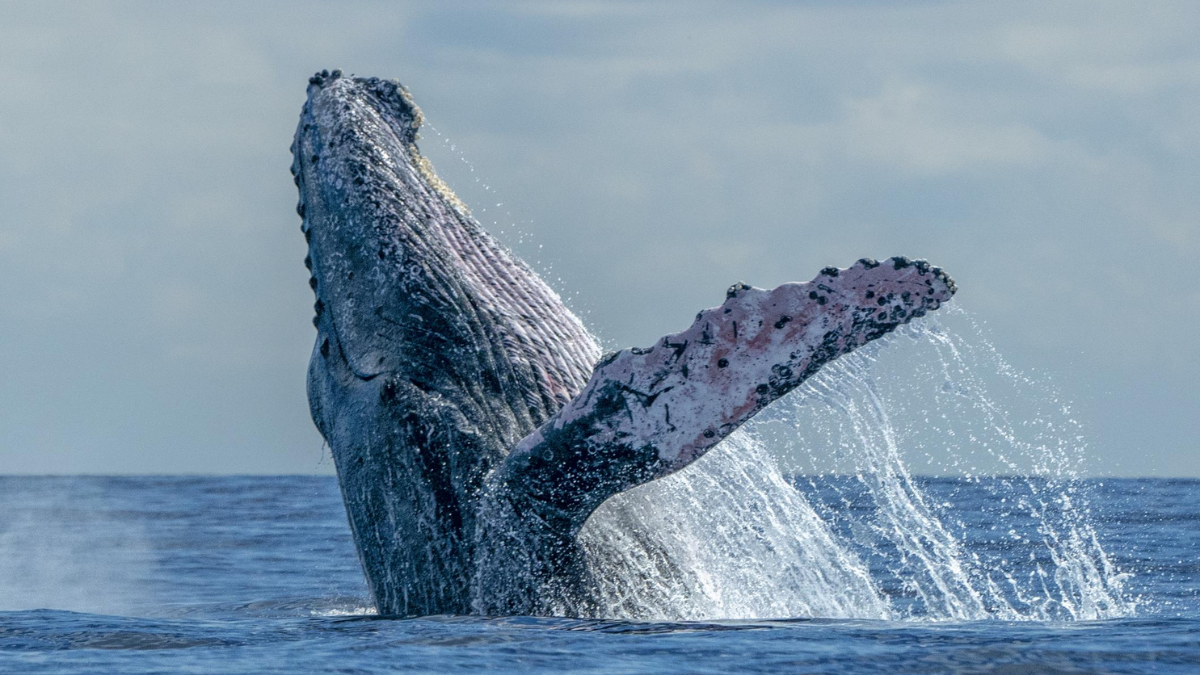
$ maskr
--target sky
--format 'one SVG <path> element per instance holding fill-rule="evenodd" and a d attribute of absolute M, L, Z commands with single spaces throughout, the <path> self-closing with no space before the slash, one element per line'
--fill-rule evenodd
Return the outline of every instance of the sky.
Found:
<path fill-rule="evenodd" d="M 686 327 L 697 310 L 718 304 L 735 280 L 767 288 L 867 256 L 925 257 L 949 271 L 961 287 L 955 303 L 970 311 L 1013 367 L 1051 377 L 1085 427 L 1092 472 L 1103 475 L 1200 476 L 1200 349 L 1200 294 L 1194 266 L 1200 246 L 1200 5 L 1187 2 L 764 2 L 760 3 L 20 2 L 0 1 L 0 354 L 0 473 L 329 473 L 333 464 L 309 417 L 303 383 L 315 332 L 288 149 L 311 73 L 324 68 L 401 80 L 425 112 L 422 149 L 485 225 L 542 271 L 610 348 L 645 344 Z"/>

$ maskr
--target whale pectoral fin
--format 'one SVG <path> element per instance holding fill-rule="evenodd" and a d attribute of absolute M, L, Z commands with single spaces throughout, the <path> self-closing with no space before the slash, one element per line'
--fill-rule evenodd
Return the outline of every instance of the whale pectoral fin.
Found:
<path fill-rule="evenodd" d="M 893 258 L 880 263 L 866 258 L 847 269 L 827 268 L 812 282 L 786 284 L 769 291 L 735 284 L 721 306 L 700 312 L 690 329 L 663 338 L 648 349 L 628 349 L 601 360 L 583 391 L 539 429 L 521 441 L 492 476 L 492 486 L 519 503 L 522 516 L 569 528 L 571 537 L 606 498 L 685 467 L 777 398 L 792 390 L 831 360 L 885 334 L 949 300 L 956 289 L 951 278 L 923 261 Z"/>

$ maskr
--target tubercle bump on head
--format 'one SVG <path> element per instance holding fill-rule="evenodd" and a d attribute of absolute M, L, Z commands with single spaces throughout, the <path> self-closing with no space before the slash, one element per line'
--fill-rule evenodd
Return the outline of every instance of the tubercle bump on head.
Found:
<path fill-rule="evenodd" d="M 424 124 L 424 115 L 413 99 L 409 90 L 397 81 L 374 78 L 356 79 L 354 80 L 360 84 L 382 104 L 394 117 L 405 121 L 407 126 L 404 140 L 410 143 L 415 143 L 419 129 Z"/>
<path fill-rule="evenodd" d="M 309 83 L 322 86 L 328 81 L 332 81 L 338 79 L 342 76 L 342 71 L 339 69 L 334 69 L 333 71 L 323 70 L 316 73 L 309 79 Z"/>
<path fill-rule="evenodd" d="M 318 71 L 309 80 L 308 95 L 310 100 L 319 93 L 340 82 L 344 82 L 344 86 L 353 86 L 368 94 L 392 117 L 401 122 L 404 140 L 410 143 L 415 143 L 419 129 L 424 124 L 424 115 L 413 99 L 409 90 L 396 80 L 371 77 L 361 78 L 352 75 L 344 77 L 340 69 Z"/>

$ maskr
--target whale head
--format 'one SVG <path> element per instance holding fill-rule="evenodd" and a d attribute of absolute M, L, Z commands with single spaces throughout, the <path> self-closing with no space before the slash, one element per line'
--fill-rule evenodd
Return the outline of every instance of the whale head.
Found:
<path fill-rule="evenodd" d="M 314 354 L 333 374 L 366 383 L 384 375 L 399 375 L 416 386 L 444 394 L 459 390 L 465 382 L 480 384 L 495 394 L 509 384 L 511 413 L 530 424 L 538 424 L 580 390 L 598 354 L 595 343 L 578 320 L 540 278 L 483 230 L 452 191 L 438 178 L 416 145 L 423 116 L 406 89 L 394 80 L 347 77 L 336 71 L 313 76 L 293 146 L 292 171 L 301 195 L 297 208 L 310 251 L 306 260 L 316 298 L 314 323 L 319 333 Z M 517 381 L 503 383 L 500 371 Z M 480 352 L 481 343 L 493 348 Z"/>
<path fill-rule="evenodd" d="M 405 613 L 467 609 L 462 589 L 449 587 L 441 580 L 467 574 L 461 565 L 470 558 L 473 506 L 483 474 L 514 445 L 583 388 L 600 351 L 582 324 L 536 274 L 483 230 L 422 155 L 417 144 L 422 115 L 405 88 L 395 81 L 345 76 L 337 70 L 320 72 L 311 79 L 292 148 L 292 172 L 301 197 L 297 206 L 308 247 L 317 334 L 309 367 L 308 392 L 313 419 L 331 447 L 350 514 L 360 554 L 378 604 Z M 420 580 L 407 586 L 386 582 L 399 570 Z M 420 541 L 403 542 L 404 533 L 426 532 Z M 405 486 L 393 493 L 386 486 Z"/>

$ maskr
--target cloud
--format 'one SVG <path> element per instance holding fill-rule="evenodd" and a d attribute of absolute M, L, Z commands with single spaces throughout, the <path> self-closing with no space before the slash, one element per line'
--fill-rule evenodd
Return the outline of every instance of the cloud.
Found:
<path fill-rule="evenodd" d="M 9 471 L 312 471 L 322 446 L 307 417 L 303 374 L 312 343 L 311 312 L 287 149 L 310 72 L 324 68 L 397 77 L 412 89 L 431 123 L 422 146 L 482 221 L 543 268 L 613 346 L 643 344 L 682 326 L 738 279 L 766 286 L 808 276 L 824 265 L 898 253 L 930 257 L 960 278 L 963 302 L 988 318 L 1012 361 L 1024 367 L 1063 364 L 1063 388 L 1093 400 L 1098 456 L 1111 465 L 1148 436 L 1159 438 L 1156 471 L 1200 472 L 1186 451 L 1200 427 L 1192 418 L 1198 395 L 1182 384 L 1200 377 L 1190 337 L 1198 314 L 1189 265 L 1199 252 L 1195 182 L 1200 145 L 1200 48 L 1191 35 L 1198 9 L 1187 3 L 960 4 L 933 2 L 887 3 L 352 3 L 111 3 L 13 5 L 0 28 L 0 60 L 12 65 L 0 101 L 0 201 L 7 211 L 0 232 L 0 347 L 17 358 L 0 385 L 0 462 Z"/>
<path fill-rule="evenodd" d="M 916 85 L 888 85 L 876 96 L 848 101 L 846 115 L 837 131 L 842 143 L 855 157 L 870 161 L 892 164 L 903 171 L 934 174 L 1016 166 L 1022 168 L 1041 163 L 1053 153 L 1053 144 L 1037 131 L 1025 125 L 954 118 L 946 113 L 949 101 L 939 100 L 939 93 Z"/>

